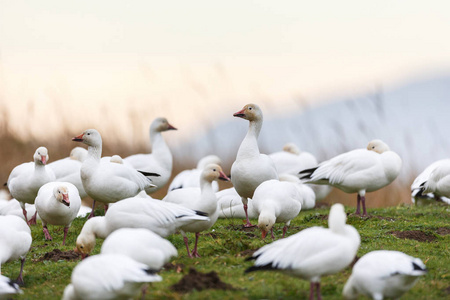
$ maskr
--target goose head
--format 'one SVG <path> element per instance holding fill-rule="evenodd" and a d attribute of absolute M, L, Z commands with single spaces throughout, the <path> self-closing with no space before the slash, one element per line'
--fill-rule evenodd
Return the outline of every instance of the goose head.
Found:
<path fill-rule="evenodd" d="M 83 142 L 83 143 L 88 145 L 89 146 L 94 146 L 94 147 L 103 145 L 102 144 L 102 139 L 100 134 L 97 130 L 93 129 L 88 129 L 81 134 L 73 138 L 72 141 Z"/>
<path fill-rule="evenodd" d="M 123 158 L 122 160 L 121 156 L 117 155 L 113 155 L 110 159 L 110 162 L 113 163 L 123 164 Z"/>
<path fill-rule="evenodd" d="M 82 258 L 83 259 L 89 255 L 92 251 L 95 246 L 96 242 L 94 234 L 84 234 L 83 232 L 77 237 L 76 244 L 76 251 L 81 254 Z"/>
<path fill-rule="evenodd" d="M 53 191 L 53 194 L 56 200 L 64 205 L 68 207 L 70 206 L 70 202 L 69 198 L 68 191 L 67 187 L 63 185 L 59 186 L 56 186 Z"/>
<path fill-rule="evenodd" d="M 288 143 L 284 145 L 282 149 L 284 151 L 292 154 L 299 155 L 300 153 L 300 151 L 298 147 L 293 143 Z"/>
<path fill-rule="evenodd" d="M 46 164 L 49 158 L 48 153 L 48 151 L 46 147 L 38 147 L 33 156 L 33 159 L 35 163 L 43 165 L 47 165 Z"/>
<path fill-rule="evenodd" d="M 262 239 L 265 239 L 266 236 L 269 231 L 271 231 L 275 223 L 276 219 L 273 215 L 269 215 L 264 213 L 265 212 L 261 212 L 258 219 L 258 227 L 261 231 L 261 235 Z"/>
<path fill-rule="evenodd" d="M 390 149 L 388 145 L 382 141 L 380 140 L 373 140 L 368 144 L 367 149 L 368 150 L 376 152 L 380 154 L 386 151 L 389 151 Z"/>
<path fill-rule="evenodd" d="M 83 162 L 87 156 L 87 150 L 84 148 L 80 147 L 76 147 L 72 149 L 70 153 L 70 159 L 75 160 L 79 160 L 77 161 Z"/>
<path fill-rule="evenodd" d="M 166 118 L 160 117 L 161 118 L 156 118 L 152 123 L 150 129 L 150 131 L 162 132 L 170 130 L 177 130 L 177 128 L 176 128 L 170 124 Z"/>
<path fill-rule="evenodd" d="M 255 104 L 248 104 L 243 107 L 243 109 L 233 114 L 234 117 L 239 117 L 249 121 L 255 121 L 262 120 L 263 116 L 261 109 Z"/>
<path fill-rule="evenodd" d="M 215 164 L 210 164 L 205 167 L 205 168 L 202 173 L 201 176 L 204 180 L 211 182 L 218 179 L 226 181 L 230 181 L 230 180 L 223 171 L 221 167 L 219 165 Z"/>

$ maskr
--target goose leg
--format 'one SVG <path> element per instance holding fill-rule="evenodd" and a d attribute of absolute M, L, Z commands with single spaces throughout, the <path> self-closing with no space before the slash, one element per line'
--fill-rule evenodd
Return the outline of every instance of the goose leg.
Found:
<path fill-rule="evenodd" d="M 244 210 L 246 217 L 246 224 L 244 224 L 244 227 L 251 227 L 253 226 L 249 220 L 248 213 L 248 199 L 244 197 L 241 197 L 241 199 L 243 203 Z"/>
<path fill-rule="evenodd" d="M 31 225 L 36 225 L 37 215 L 37 211 L 36 211 L 32 218 L 29 220 L 28 224 Z"/>
<path fill-rule="evenodd" d="M 357 197 L 357 208 L 355 213 L 356 215 L 360 215 L 361 214 L 360 209 L 361 196 L 358 194 Z"/>
<path fill-rule="evenodd" d="M 27 212 L 25 208 L 22 208 L 23 213 L 25 220 L 27 223 L 28 225 L 29 223 L 29 222 L 27 218 Z"/>
<path fill-rule="evenodd" d="M 320 286 L 320 282 L 317 282 L 316 284 L 315 282 L 317 295 L 317 300 L 322 300 Z"/>
<path fill-rule="evenodd" d="M 310 289 L 309 300 L 314 300 L 314 290 L 315 284 L 314 282 L 310 282 Z"/>
<path fill-rule="evenodd" d="M 365 201 L 365 196 L 362 196 L 361 199 L 363 210 L 363 215 L 362 215 L 363 217 L 367 216 Z"/>
<path fill-rule="evenodd" d="M 192 255 L 194 257 L 200 257 L 199 253 L 198 255 L 197 246 L 200 233 L 198 231 L 195 235 L 196 237 L 194 249 L 193 248 Z"/>
<path fill-rule="evenodd" d="M 181 230 L 181 235 L 182 233 L 183 238 L 186 248 L 188 257 L 193 258 L 193 257 L 190 252 L 188 243 L 188 239 L 185 232 Z"/>
<path fill-rule="evenodd" d="M 50 236 L 46 223 L 44 226 L 43 224 L 43 231 L 45 239 L 46 240 L 52 240 L 51 234 Z"/>
<path fill-rule="evenodd" d="M 286 224 L 283 228 L 283 233 L 282 238 L 284 238 L 287 231 L 287 227 L 288 228 Z"/>
<path fill-rule="evenodd" d="M 271 229 L 271 234 L 272 240 L 275 240 L 275 237 L 273 231 L 273 226 Z"/>
<path fill-rule="evenodd" d="M 64 230 L 64 236 L 62 245 L 65 245 L 65 242 L 67 235 L 69 227 L 65 227 Z"/>
<path fill-rule="evenodd" d="M 22 258 L 21 261 L 21 266 L 19 275 L 17 279 L 16 278 L 17 285 L 18 283 L 21 287 L 22 286 L 24 285 L 23 274 L 22 276 L 23 272 L 23 271 L 25 260 L 25 258 Z"/>
<path fill-rule="evenodd" d="M 104 204 L 105 215 L 107 211 L 108 210 L 109 206 L 108 204 Z"/>
<path fill-rule="evenodd" d="M 93 199 L 93 203 L 91 212 L 88 217 L 88 219 L 90 219 L 95 216 L 94 209 L 95 211 L 95 205 L 96 201 L 94 200 Z"/>

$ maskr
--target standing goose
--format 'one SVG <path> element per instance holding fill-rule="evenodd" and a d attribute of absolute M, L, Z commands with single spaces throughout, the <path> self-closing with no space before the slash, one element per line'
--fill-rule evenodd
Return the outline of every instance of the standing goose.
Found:
<path fill-rule="evenodd" d="M 248 199 L 253 197 L 253 194 L 258 185 L 267 180 L 274 179 L 278 179 L 276 168 L 269 156 L 260 153 L 257 140 L 261 130 L 263 122 L 263 114 L 260 108 L 254 104 L 248 104 L 241 110 L 232 115 L 249 121 L 249 127 L 246 135 L 239 148 L 236 159 L 231 168 L 231 180 L 235 189 L 241 198 L 246 216 L 246 227 L 252 226 L 249 220 L 247 210 Z"/>
<path fill-rule="evenodd" d="M 258 215 L 258 226 L 261 231 L 263 240 L 269 231 L 274 240 L 273 227 L 275 223 L 285 223 L 283 230 L 283 237 L 285 237 L 286 232 L 291 220 L 299 214 L 302 206 L 302 197 L 299 192 L 294 183 L 275 180 L 269 180 L 260 184 L 255 191 L 252 201 L 253 206 Z"/>
<path fill-rule="evenodd" d="M 94 129 L 88 129 L 80 135 L 73 138 L 72 141 L 82 142 L 88 145 L 88 156 L 82 164 L 80 173 L 83 186 L 87 194 L 94 200 L 91 213 L 89 219 L 94 215 L 95 202 L 98 201 L 106 204 L 113 203 L 123 199 L 135 196 L 141 191 L 147 188 L 154 186 L 148 178 L 128 165 L 110 162 L 100 162 L 102 150 L 102 139 L 100 133 Z M 147 175 L 157 175 L 152 173 L 144 173 Z"/>
<path fill-rule="evenodd" d="M 138 170 L 148 172 L 153 172 L 161 175 L 152 179 L 155 186 L 146 188 L 146 193 L 153 193 L 167 184 L 171 176 L 173 160 L 170 149 L 165 142 L 161 133 L 170 130 L 178 130 L 170 124 L 166 118 L 156 118 L 152 123 L 149 131 L 151 147 L 152 147 L 152 152 L 148 154 L 137 154 L 126 157 L 124 161 Z"/>
<path fill-rule="evenodd" d="M 76 186 L 68 182 L 51 182 L 42 186 L 39 191 L 35 201 L 36 209 L 42 221 L 44 236 L 46 240 L 53 240 L 48 230 L 47 225 L 48 224 L 64 226 L 64 232 L 63 245 L 65 245 L 67 234 L 73 220 L 76 218 L 81 206 L 81 199 Z"/>
<path fill-rule="evenodd" d="M 20 202 L 25 219 L 30 224 L 36 224 L 36 214 L 28 221 L 26 208 L 25 207 L 25 203 L 34 204 L 34 202 L 40 187 L 48 182 L 55 181 L 56 177 L 51 169 L 45 167 L 49 157 L 47 148 L 43 147 L 39 147 L 35 152 L 33 156 L 34 162 L 24 163 L 14 168 L 10 174 L 7 182 L 7 186 L 12 196 Z"/>
<path fill-rule="evenodd" d="M 219 179 L 229 181 L 229 179 L 223 172 L 221 167 L 216 164 L 210 164 L 206 166 L 201 174 L 200 181 L 200 188 L 187 188 L 174 190 L 166 195 L 161 201 L 177 204 L 187 208 L 204 212 L 209 216 L 209 220 L 201 220 L 190 222 L 190 223 L 180 227 L 180 231 L 183 236 L 187 251 L 189 257 L 200 257 L 197 250 L 197 246 L 200 232 L 208 229 L 214 225 L 218 218 L 219 213 L 218 208 L 217 199 L 211 183 Z M 196 239 L 193 251 L 190 254 L 186 232 L 195 232 Z"/>
<path fill-rule="evenodd" d="M 31 230 L 25 221 L 19 217 L 12 215 L 0 216 L 0 271 L 1 269 L 1 265 L 7 262 L 19 259 L 21 260 L 21 266 L 19 275 L 16 282 L 23 286 L 24 282 L 22 274 L 26 256 L 31 246 L 32 241 Z"/>
<path fill-rule="evenodd" d="M 339 155 L 329 160 L 322 162 L 315 168 L 300 171 L 301 179 L 308 183 L 327 184 L 338 188 L 347 193 L 358 193 L 356 214 L 360 216 L 360 202 L 362 202 L 363 212 L 363 216 L 367 216 L 365 201 L 365 193 L 375 191 L 389 184 L 396 179 L 400 172 L 402 161 L 400 157 L 394 152 L 389 149 L 388 145 L 380 140 L 373 140 L 368 144 L 367 149 L 357 149 Z"/>
<path fill-rule="evenodd" d="M 161 277 L 157 275 L 145 265 L 132 259 L 127 256 L 119 254 L 100 254 L 88 258 L 80 262 L 73 270 L 71 277 L 71 283 L 65 288 L 62 300 L 87 300 L 110 299 L 133 299 L 140 292 L 142 287 L 147 283 L 161 281 Z"/>
<path fill-rule="evenodd" d="M 140 198 L 136 197 L 122 200 L 114 204 L 107 212 L 104 216 L 95 217 L 88 220 L 84 225 L 76 241 L 78 251 L 84 256 L 90 254 L 94 247 L 96 242 L 96 238 L 100 238 L 104 239 L 111 233 L 120 228 L 146 228 L 163 237 L 173 234 L 177 230 L 184 225 L 197 220 L 209 220 L 205 213 L 186 208 L 180 205 L 147 198 Z"/>
<path fill-rule="evenodd" d="M 314 290 L 316 290 L 318 299 L 321 299 L 320 284 L 320 277 L 336 273 L 347 267 L 354 259 L 360 244 L 360 236 L 356 229 L 352 226 L 346 224 L 347 217 L 342 204 L 334 204 L 330 210 L 328 221 L 329 228 L 317 227 L 308 228 L 284 239 L 280 239 L 257 250 L 250 259 L 255 259 L 254 266 L 248 268 L 245 272 L 249 272 L 263 270 L 269 270 L 280 271 L 289 275 L 301 278 L 310 281 L 310 290 L 309 299 L 314 300 Z"/>
<path fill-rule="evenodd" d="M 343 294 L 346 299 L 357 299 L 359 293 L 375 300 L 381 300 L 386 297 L 396 299 L 400 298 L 402 295 L 413 287 L 419 278 L 427 273 L 427 269 L 423 263 L 419 258 L 415 258 L 398 251 L 379 250 L 370 252 L 359 259 L 354 266 L 350 277 L 344 287 Z"/>

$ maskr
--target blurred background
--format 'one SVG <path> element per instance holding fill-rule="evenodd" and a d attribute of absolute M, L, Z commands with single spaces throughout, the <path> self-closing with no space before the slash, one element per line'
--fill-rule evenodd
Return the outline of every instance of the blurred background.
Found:
<path fill-rule="evenodd" d="M 450 30 L 450 3 L 446 1 L 377 1 L 372 3 L 354 0 L 332 1 L 180 1 L 78 1 L 74 2 L 18 0 L 0 0 L 0 155 L 3 159 L 0 168 L 0 180 L 5 183 L 13 166 L 31 160 L 36 147 L 43 145 L 49 149 L 50 161 L 65 157 L 75 145 L 70 139 L 88 128 L 96 128 L 102 133 L 105 155 L 119 154 L 124 157 L 136 153 L 150 151 L 148 129 L 154 118 L 164 116 L 179 130 L 163 134 L 174 155 L 174 175 L 186 168 L 194 167 L 198 159 L 207 154 L 217 154 L 224 160 L 224 168 L 228 173 L 247 128 L 248 122 L 231 117 L 247 103 L 256 103 L 263 109 L 265 121 L 260 138 L 261 151 L 267 153 L 278 151 L 288 142 L 294 142 L 303 150 L 313 154 L 321 161 L 354 148 L 364 148 L 371 139 L 380 138 L 403 158 L 403 172 L 391 186 L 368 196 L 368 207 L 410 203 L 409 186 L 416 175 L 431 162 L 448 156 L 450 145 L 448 139 L 450 96 L 450 40 L 445 36 Z M 335 191 L 326 200 L 355 205 L 354 197 Z"/>

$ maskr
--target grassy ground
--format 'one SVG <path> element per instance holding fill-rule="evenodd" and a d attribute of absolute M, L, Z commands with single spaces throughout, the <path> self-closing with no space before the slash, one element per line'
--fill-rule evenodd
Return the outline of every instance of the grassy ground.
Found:
<path fill-rule="evenodd" d="M 244 270 L 253 264 L 244 260 L 252 251 L 272 241 L 269 237 L 263 242 L 257 229 L 243 230 L 242 220 L 234 220 L 219 220 L 211 230 L 202 234 L 200 239 L 199 250 L 202 257 L 198 259 L 188 259 L 182 239 L 179 233 L 168 238 L 179 249 L 179 256 L 171 262 L 177 267 L 162 270 L 160 274 L 163 278 L 162 282 L 152 284 L 145 299 L 304 299 L 308 297 L 309 282 L 273 272 L 259 272 L 244 274 Z M 430 270 L 403 299 L 442 299 L 450 297 L 450 238 L 449 231 L 450 207 L 442 204 L 424 206 L 402 206 L 369 210 L 371 217 L 363 219 L 349 214 L 348 223 L 355 227 L 361 235 L 361 246 L 358 252 L 358 257 L 377 249 L 398 250 L 422 259 Z M 63 234 L 62 228 L 53 227 L 49 228 L 54 240 L 49 242 L 45 241 L 40 224 L 32 227 L 33 242 L 24 269 L 24 293 L 13 299 L 60 299 L 65 286 L 70 282 L 71 271 L 78 261 L 41 261 L 44 254 L 56 248 L 66 251 L 74 249 L 77 235 L 80 231 L 85 219 L 77 219 L 70 230 L 66 246 L 61 246 Z M 232 285 L 235 290 L 211 290 L 195 291 L 183 294 L 170 291 L 170 286 L 176 283 L 188 272 L 190 267 L 202 272 L 216 271 L 223 281 Z M 288 235 L 293 234 L 303 229 L 313 226 L 327 226 L 326 216 L 329 210 L 325 208 L 302 212 L 292 223 Z M 348 268 L 339 273 L 322 278 L 322 293 L 325 299 L 340 299 L 343 286 L 352 271 Z M 11 278 L 16 278 L 21 264 L 17 261 L 4 264 L 2 268 L 2 274 Z M 98 253 L 103 241 L 98 240 L 94 253 Z M 281 237 L 281 225 L 276 232 L 277 237 Z M 355 208 L 347 207 L 347 212 L 353 212 Z M 410 237 L 404 239 L 394 235 Z"/>

